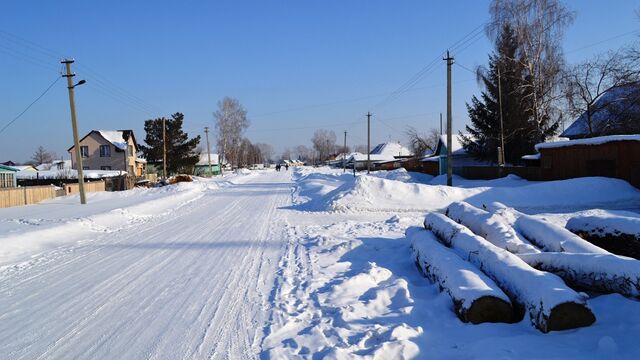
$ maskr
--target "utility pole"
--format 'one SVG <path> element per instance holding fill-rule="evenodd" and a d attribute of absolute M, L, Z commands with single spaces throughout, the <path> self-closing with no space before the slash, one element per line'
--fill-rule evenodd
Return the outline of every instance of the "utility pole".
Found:
<path fill-rule="evenodd" d="M 166 128 L 165 119 L 163 116 L 162 120 L 163 132 L 163 176 L 165 180 L 167 179 L 166 152 Z"/>
<path fill-rule="evenodd" d="M 442 114 L 440 111 L 440 135 L 444 134 L 443 133 L 443 127 L 442 118 Z"/>
<path fill-rule="evenodd" d="M 208 154 L 208 160 L 209 172 L 209 176 L 213 176 L 212 171 L 210 148 L 208 133 L 209 133 L 209 128 L 205 126 L 204 131 L 206 135 L 207 146 Z"/>
<path fill-rule="evenodd" d="M 450 56 L 448 49 L 447 52 L 447 57 L 442 60 L 447 61 L 447 185 L 452 187 L 452 120 L 452 100 L 451 67 L 454 62 L 454 58 Z"/>
<path fill-rule="evenodd" d="M 66 66 L 66 75 L 62 76 L 67 78 L 67 81 L 71 115 L 73 136 L 74 140 L 74 146 L 76 161 L 80 199 L 81 204 L 86 204 L 86 198 L 84 186 L 84 181 L 82 157 L 79 142 L 74 94 L 74 88 L 78 85 L 82 84 L 86 81 L 82 80 L 74 85 L 72 78 L 76 75 L 71 72 L 71 64 L 75 61 L 72 59 L 66 59 L 60 62 Z"/>
<path fill-rule="evenodd" d="M 369 111 L 367 114 L 367 128 L 368 132 L 367 139 L 367 174 L 371 173 L 370 172 L 370 122 L 371 114 Z"/>
<path fill-rule="evenodd" d="M 343 154 L 343 172 L 346 172 L 346 147 L 347 131 L 344 131 L 344 137 Z"/>
<path fill-rule="evenodd" d="M 498 66 L 498 80 L 499 102 L 499 113 L 500 119 L 501 141 L 501 145 L 499 153 L 499 160 L 500 166 L 505 166 L 505 156 L 504 139 L 503 116 L 502 104 L 501 87 L 501 79 L 500 66 Z"/>

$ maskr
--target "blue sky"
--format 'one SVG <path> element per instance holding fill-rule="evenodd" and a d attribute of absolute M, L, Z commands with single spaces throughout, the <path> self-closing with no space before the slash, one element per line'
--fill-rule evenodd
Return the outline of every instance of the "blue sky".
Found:
<path fill-rule="evenodd" d="M 75 57 L 74 71 L 89 82 L 76 90 L 80 136 L 92 129 L 133 129 L 142 142 L 144 120 L 177 112 L 185 113 L 185 129 L 190 135 L 203 134 L 204 125 L 212 127 L 216 102 L 225 96 L 237 97 L 247 110 L 252 125 L 246 135 L 253 141 L 271 143 L 277 151 L 300 144 L 309 145 L 314 128 L 332 129 L 340 136 L 347 129 L 349 145 L 366 144 L 366 111 L 373 112 L 372 143 L 393 140 L 404 141 L 403 130 L 409 125 L 425 130 L 439 126 L 439 113 L 446 110 L 446 68 L 442 60 L 410 89 L 389 101 L 389 95 L 453 44 L 488 20 L 488 1 L 296 1 L 102 1 L 3 1 L 0 9 L 0 128 L 16 116 L 57 78 L 60 70 L 59 57 Z M 576 14 L 576 22 L 568 29 L 564 40 L 567 62 L 573 63 L 640 38 L 639 3 L 630 0 L 610 1 L 586 0 L 565 2 Z M 66 85 L 62 79 L 21 118 L 0 134 L 0 160 L 26 161 L 40 144 L 66 158 L 72 141 Z M 453 68 L 454 128 L 462 130 L 467 120 L 465 102 L 480 91 L 473 74 L 458 65 Z M 457 46 L 453 54 L 459 64 L 469 69 L 485 63 L 492 46 L 483 33 L 467 46 Z"/>

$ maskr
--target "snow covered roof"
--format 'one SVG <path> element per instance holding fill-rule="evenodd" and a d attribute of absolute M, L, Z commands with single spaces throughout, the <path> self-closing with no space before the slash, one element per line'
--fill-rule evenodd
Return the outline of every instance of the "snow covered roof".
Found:
<path fill-rule="evenodd" d="M 196 163 L 196 166 L 204 166 L 209 164 L 208 159 L 208 155 L 205 151 L 205 153 L 201 153 L 200 156 L 198 163 Z M 211 153 L 211 164 L 218 164 L 218 154 Z"/>
<path fill-rule="evenodd" d="M 14 168 L 19 170 L 20 171 L 29 171 L 34 172 L 32 171 L 37 171 L 37 170 L 34 166 L 30 165 L 21 166 L 15 165 L 17 166 L 11 166 Z"/>
<path fill-rule="evenodd" d="M 536 154 L 524 155 L 520 158 L 523 160 L 539 160 L 540 158 L 540 154 L 538 153 Z"/>
<path fill-rule="evenodd" d="M 566 141 L 548 142 L 537 144 L 536 143 L 535 148 L 538 152 L 541 149 L 557 148 L 570 146 L 581 145 L 596 145 L 603 144 L 608 142 L 617 141 L 640 141 L 640 134 L 636 135 L 614 135 L 604 136 L 582 139 L 570 140 Z"/>
<path fill-rule="evenodd" d="M 121 150 L 126 150 L 127 142 L 124 138 L 124 131 L 120 130 L 115 131 L 105 130 L 96 130 L 104 139 L 108 141 Z"/>
<path fill-rule="evenodd" d="M 18 172 L 19 170 L 14 167 L 4 165 L 0 165 L 0 170 L 12 171 L 13 172 Z"/>
<path fill-rule="evenodd" d="M 591 120 L 593 133 L 597 135 L 626 133 L 624 129 L 619 129 L 620 126 L 631 121 L 630 117 L 636 117 L 634 123 L 640 121 L 637 117 L 640 112 L 640 82 L 614 88 L 601 95 L 593 106 L 597 109 L 592 115 Z M 586 111 L 572 123 L 560 136 L 574 139 L 589 136 L 588 117 Z"/>
<path fill-rule="evenodd" d="M 384 143 L 378 144 L 375 148 L 371 150 L 370 154 L 375 155 L 383 155 L 387 157 L 402 156 L 408 156 L 412 155 L 410 151 L 405 147 L 398 143 L 391 142 Z"/>

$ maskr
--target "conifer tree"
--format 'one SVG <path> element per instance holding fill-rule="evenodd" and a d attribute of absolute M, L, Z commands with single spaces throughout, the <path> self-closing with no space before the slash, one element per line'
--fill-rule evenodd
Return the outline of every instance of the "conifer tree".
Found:
<path fill-rule="evenodd" d="M 145 142 L 148 145 L 142 145 L 141 149 L 149 164 L 157 165 L 161 165 L 163 160 L 163 120 L 165 120 L 166 128 L 167 171 L 169 174 L 184 173 L 192 173 L 194 166 L 199 160 L 199 155 L 195 151 L 200 141 L 200 136 L 189 139 L 188 134 L 183 131 L 182 128 L 184 117 L 182 113 L 178 112 L 172 115 L 170 119 L 160 118 L 146 120 L 144 127 L 146 133 Z"/>
<path fill-rule="evenodd" d="M 523 93 L 529 87 L 523 86 L 524 80 L 524 69 L 518 58 L 518 43 L 514 33 L 509 25 L 505 25 L 496 43 L 496 50 L 489 58 L 488 69 L 480 69 L 477 75 L 484 88 L 479 98 L 474 95 L 471 100 L 471 104 L 467 104 L 467 110 L 472 124 L 466 126 L 467 135 L 461 134 L 463 145 L 466 151 L 479 159 L 495 162 L 498 160 L 497 149 L 501 144 L 500 109 L 499 104 L 499 77 L 502 99 L 503 128 L 505 147 L 505 159 L 507 163 L 518 163 L 522 155 L 533 153 L 535 144 L 539 142 L 536 125 L 532 120 L 531 108 L 527 102 L 527 94 Z"/>

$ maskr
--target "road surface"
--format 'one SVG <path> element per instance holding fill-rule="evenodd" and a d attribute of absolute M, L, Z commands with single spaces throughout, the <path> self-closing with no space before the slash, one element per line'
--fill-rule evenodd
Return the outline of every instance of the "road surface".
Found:
<path fill-rule="evenodd" d="M 46 260 L 0 274 L 0 359 L 80 359 L 142 359 L 255 358 L 259 356 L 264 327 L 267 321 L 274 278 L 286 239 L 286 211 L 280 208 L 289 204 L 291 191 L 290 172 L 271 172 L 257 177 L 249 177 L 246 183 L 224 184 L 168 214 L 110 232 L 94 233 L 93 238 L 66 246 L 64 250 L 42 255 Z"/>

